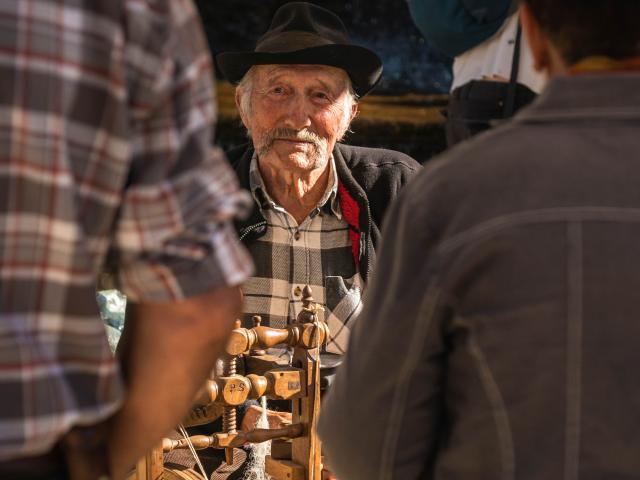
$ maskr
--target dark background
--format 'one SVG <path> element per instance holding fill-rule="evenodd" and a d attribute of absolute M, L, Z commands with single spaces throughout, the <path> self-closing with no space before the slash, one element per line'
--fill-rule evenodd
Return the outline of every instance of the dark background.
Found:
<path fill-rule="evenodd" d="M 434 95 L 447 93 L 451 81 L 450 60 L 432 49 L 424 40 L 411 20 L 406 0 L 316 0 L 311 2 L 335 12 L 345 24 L 353 41 L 376 52 L 383 59 L 384 71 L 380 84 L 373 90 L 372 95 L 399 96 L 410 94 L 421 94 L 421 106 L 442 107 L 442 95 L 436 101 Z M 250 51 L 254 49 L 257 39 L 266 31 L 275 12 L 287 0 L 196 0 L 213 55 L 225 51 Z M 352 126 L 353 133 L 345 141 L 350 143 L 368 146 L 378 146 L 405 151 L 420 161 L 424 161 L 444 148 L 443 125 L 434 123 L 406 124 L 390 121 L 383 115 L 378 118 L 358 118 Z M 244 134 L 237 124 L 237 120 L 221 118 L 218 128 L 218 142 L 227 148 L 242 142 Z"/>

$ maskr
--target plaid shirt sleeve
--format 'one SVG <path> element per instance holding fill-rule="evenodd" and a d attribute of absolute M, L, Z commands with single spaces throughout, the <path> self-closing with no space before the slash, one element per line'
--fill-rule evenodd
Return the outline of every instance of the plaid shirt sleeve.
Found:
<path fill-rule="evenodd" d="M 210 57 L 198 18 L 190 0 L 173 0 L 164 2 L 128 1 L 127 30 L 130 40 L 125 50 L 130 109 L 133 162 L 118 221 L 114 244 L 121 288 L 133 301 L 157 301 L 182 299 L 217 287 L 238 285 L 252 273 L 252 263 L 235 236 L 230 220 L 248 208 L 251 202 L 248 194 L 239 190 L 236 178 L 220 150 L 210 146 L 211 132 L 216 116 Z"/>
<path fill-rule="evenodd" d="M 95 281 L 110 248 L 121 276 L 123 289 L 134 301 L 178 299 L 220 286 L 239 284 L 250 273 L 251 264 L 232 232 L 229 219 L 243 210 L 245 199 L 221 153 L 210 147 L 210 136 L 215 114 L 209 54 L 191 0 L 22 0 L 0 2 L 0 16 L 3 20 L 0 41 L 0 280 L 0 461 L 46 453 L 72 425 L 94 423 L 113 414 L 122 402 L 123 390 L 118 365 L 110 351 L 95 300 Z"/>

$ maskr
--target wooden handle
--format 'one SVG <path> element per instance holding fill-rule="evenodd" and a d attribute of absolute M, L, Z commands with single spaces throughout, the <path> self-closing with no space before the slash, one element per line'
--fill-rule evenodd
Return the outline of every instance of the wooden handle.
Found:
<path fill-rule="evenodd" d="M 215 437 L 206 436 L 204 435 L 197 435 L 195 436 L 189 437 L 195 449 L 200 450 L 215 446 L 216 441 Z M 178 449 L 187 449 L 189 448 L 187 439 L 184 438 L 176 440 L 165 438 L 162 441 L 162 450 L 166 453 Z"/>
<path fill-rule="evenodd" d="M 189 437 L 195 449 L 200 450 L 208 448 L 226 448 L 239 447 L 247 443 L 260 443 L 279 438 L 284 438 L 288 439 L 302 436 L 304 431 L 304 426 L 298 423 L 277 429 L 258 429 L 248 432 L 240 432 L 236 434 L 215 434 L 212 436 L 198 435 Z M 178 449 L 185 449 L 189 448 L 187 439 L 184 438 L 177 440 L 166 438 L 162 440 L 162 450 L 166 453 Z"/>
<path fill-rule="evenodd" d="M 295 328 L 283 329 L 277 329 L 261 326 L 250 329 L 239 328 L 232 331 L 229 341 L 227 342 L 226 353 L 232 356 L 237 356 L 246 353 L 252 349 L 259 348 L 270 348 L 280 344 L 290 344 L 298 340 L 297 339 Z"/>
<path fill-rule="evenodd" d="M 261 348 L 270 348 L 280 344 L 287 344 L 290 337 L 291 337 L 292 333 L 290 329 L 275 329 L 268 327 L 260 326 L 253 329 L 257 336 L 257 346 Z"/>
<path fill-rule="evenodd" d="M 257 429 L 247 432 L 239 432 L 238 434 L 231 443 L 231 447 L 238 447 L 243 445 L 246 443 L 259 443 L 280 438 L 294 438 L 302 436 L 304 431 L 303 425 L 298 423 L 277 429 Z"/>
<path fill-rule="evenodd" d="M 328 342 L 329 334 L 328 326 L 323 322 L 314 322 L 295 325 L 290 326 L 286 329 L 276 329 L 268 327 L 260 326 L 250 329 L 237 329 L 233 331 L 226 347 L 226 351 L 228 355 L 235 356 L 247 353 L 253 349 L 259 348 L 264 349 L 274 347 L 278 345 L 286 345 L 294 347 L 301 347 L 307 349 L 311 349 Z"/>

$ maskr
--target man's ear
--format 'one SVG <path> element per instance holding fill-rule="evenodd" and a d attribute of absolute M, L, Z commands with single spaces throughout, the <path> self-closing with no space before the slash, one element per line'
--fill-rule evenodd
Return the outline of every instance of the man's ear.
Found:
<path fill-rule="evenodd" d="M 359 111 L 359 104 L 355 101 L 354 101 L 351 108 L 351 111 L 349 123 L 350 124 L 357 115 Z"/>
<path fill-rule="evenodd" d="M 249 128 L 246 117 L 246 112 L 244 112 L 242 108 L 241 95 L 240 90 L 236 87 L 235 94 L 235 104 L 241 120 L 246 129 L 249 130 Z"/>
<path fill-rule="evenodd" d="M 522 2 L 520 9 L 520 19 L 524 34 L 528 42 L 534 61 L 534 67 L 537 71 L 550 73 L 551 66 L 551 57 L 550 44 L 541 29 L 538 21 L 533 14 L 526 2 Z"/>
<path fill-rule="evenodd" d="M 524 33 L 526 36 L 534 61 L 534 67 L 537 71 L 549 74 L 550 76 L 566 74 L 568 70 L 568 66 L 559 50 L 550 39 L 543 30 L 538 20 L 535 16 L 525 0 L 521 5 L 520 10 L 520 18 Z"/>

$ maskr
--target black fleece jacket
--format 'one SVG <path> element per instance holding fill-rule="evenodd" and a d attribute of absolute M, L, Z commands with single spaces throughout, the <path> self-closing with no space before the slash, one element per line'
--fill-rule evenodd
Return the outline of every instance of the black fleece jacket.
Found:
<path fill-rule="evenodd" d="M 375 258 L 375 251 L 381 239 L 381 227 L 387 208 L 403 186 L 422 167 L 414 159 L 400 152 L 383 149 L 377 149 L 336 144 L 333 152 L 339 184 L 339 197 L 344 216 L 359 242 L 354 251 L 362 280 L 368 281 Z M 249 172 L 254 150 L 252 146 L 244 145 L 227 152 L 227 156 L 239 179 L 241 187 L 250 190 Z M 266 222 L 256 204 L 250 218 L 236 222 L 236 229 L 241 240 L 248 244 L 266 233 Z M 355 213 L 355 218 L 348 219 L 347 210 Z M 347 206 L 357 204 L 356 208 L 352 209 Z"/>

